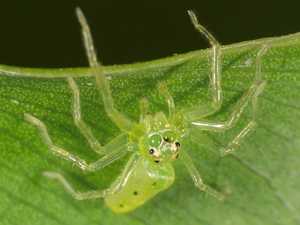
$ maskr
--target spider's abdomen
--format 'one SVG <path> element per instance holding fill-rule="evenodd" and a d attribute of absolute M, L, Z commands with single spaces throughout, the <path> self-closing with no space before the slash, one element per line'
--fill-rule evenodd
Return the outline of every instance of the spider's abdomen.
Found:
<path fill-rule="evenodd" d="M 140 157 L 138 161 L 135 165 L 131 173 L 127 176 L 126 180 L 123 184 L 122 189 L 115 195 L 106 197 L 105 200 L 106 205 L 112 210 L 119 213 L 125 213 L 133 210 L 144 203 L 158 193 L 168 188 L 174 182 L 175 176 L 174 170 L 171 164 L 165 164 L 161 165 L 153 164 L 143 157 Z M 120 182 L 119 178 L 111 185 L 110 189 L 113 190 Z"/>

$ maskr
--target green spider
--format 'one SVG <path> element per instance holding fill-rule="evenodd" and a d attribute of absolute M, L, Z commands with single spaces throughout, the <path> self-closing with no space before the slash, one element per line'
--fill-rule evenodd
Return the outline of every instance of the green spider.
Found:
<path fill-rule="evenodd" d="M 97 59 L 89 27 L 81 10 L 77 7 L 76 12 L 82 27 L 83 39 L 91 70 L 95 77 L 96 83 L 101 93 L 106 112 L 110 118 L 123 133 L 104 146 L 99 143 L 81 117 L 79 89 L 71 76 L 66 76 L 73 93 L 73 115 L 75 123 L 82 133 L 86 137 L 94 151 L 104 156 L 95 162 L 88 164 L 82 159 L 53 144 L 48 134 L 45 124 L 38 119 L 25 113 L 26 120 L 38 127 L 44 140 L 51 152 L 74 164 L 83 170 L 90 171 L 96 171 L 112 163 L 123 156 L 128 150 L 133 153 L 122 173 L 111 185 L 108 189 L 95 191 L 79 192 L 74 190 L 61 174 L 46 171 L 44 175 L 48 177 L 58 179 L 71 195 L 78 200 L 98 198 L 105 198 L 105 204 L 113 211 L 123 213 L 131 211 L 143 204 L 153 196 L 169 187 L 174 182 L 175 174 L 172 163 L 179 158 L 188 170 L 196 187 L 219 200 L 223 200 L 224 196 L 203 182 L 184 147 L 184 139 L 189 138 L 200 145 L 222 156 L 233 153 L 241 139 L 254 128 L 257 123 L 257 98 L 267 83 L 260 80 L 261 57 L 268 50 L 268 45 L 264 45 L 256 57 L 256 69 L 253 83 L 238 101 L 228 121 L 224 122 L 216 122 L 205 119 L 219 110 L 222 104 L 220 45 L 216 40 L 204 27 L 199 24 L 195 15 L 192 11 L 187 11 L 194 26 L 209 42 L 212 47 L 211 73 L 210 80 L 212 95 L 212 102 L 206 105 L 190 107 L 176 113 L 173 99 L 165 83 L 158 83 L 158 89 L 168 104 L 168 117 L 162 112 L 147 116 L 148 102 L 145 98 L 140 101 L 141 118 L 139 123 L 133 122 L 123 115 L 114 105 L 108 80 L 106 79 L 103 67 Z M 224 131 L 233 127 L 250 101 L 253 105 L 252 118 L 248 125 L 225 147 L 221 146 L 215 141 L 204 136 L 198 131 Z"/>

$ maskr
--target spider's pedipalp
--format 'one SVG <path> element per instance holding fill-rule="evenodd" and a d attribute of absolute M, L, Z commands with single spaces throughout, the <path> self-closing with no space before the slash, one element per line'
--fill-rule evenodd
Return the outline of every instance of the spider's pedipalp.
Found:
<path fill-rule="evenodd" d="M 168 119 L 170 123 L 172 123 L 174 119 L 175 113 L 175 106 L 174 101 L 169 91 L 168 90 L 166 83 L 162 82 L 159 82 L 157 86 L 159 91 L 161 92 L 161 94 L 165 97 L 168 104 L 169 114 Z"/>

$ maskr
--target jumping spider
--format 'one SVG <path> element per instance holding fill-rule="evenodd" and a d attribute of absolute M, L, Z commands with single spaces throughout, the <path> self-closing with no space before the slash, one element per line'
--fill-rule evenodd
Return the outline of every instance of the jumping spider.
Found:
<path fill-rule="evenodd" d="M 126 117 L 115 107 L 111 93 L 109 82 L 104 73 L 104 68 L 97 59 L 89 27 L 81 10 L 77 7 L 76 12 L 82 27 L 82 33 L 91 71 L 95 77 L 97 86 L 102 96 L 105 110 L 110 118 L 122 132 L 122 133 L 106 145 L 101 146 L 81 117 L 80 108 L 80 95 L 77 85 L 71 76 L 66 76 L 73 93 L 73 116 L 76 125 L 87 139 L 94 151 L 104 156 L 95 162 L 88 165 L 84 160 L 53 144 L 44 123 L 31 115 L 25 114 L 26 120 L 38 127 L 44 140 L 51 152 L 74 164 L 83 170 L 96 171 L 121 158 L 128 150 L 133 153 L 122 173 L 111 185 L 108 189 L 95 191 L 82 192 L 76 192 L 60 174 L 52 172 L 44 172 L 47 177 L 58 179 L 75 199 L 105 198 L 106 205 L 115 212 L 128 212 L 136 208 L 161 191 L 168 188 L 174 181 L 175 175 L 172 163 L 179 158 L 188 170 L 197 188 L 220 200 L 224 199 L 223 195 L 204 183 L 192 162 L 184 145 L 183 139 L 188 138 L 202 146 L 222 156 L 233 153 L 240 140 L 255 127 L 257 119 L 257 98 L 267 83 L 260 80 L 261 58 L 268 48 L 267 44 L 263 46 L 256 56 L 256 69 L 253 83 L 238 101 L 228 121 L 224 122 L 217 122 L 204 119 L 218 111 L 222 104 L 221 71 L 221 56 L 220 45 L 217 41 L 204 27 L 200 25 L 194 13 L 190 10 L 188 13 L 194 26 L 209 42 L 212 48 L 210 84 L 211 86 L 212 100 L 209 104 L 187 108 L 176 112 L 174 102 L 171 94 L 168 90 L 166 84 L 161 82 L 158 83 L 158 90 L 164 97 L 168 103 L 168 117 L 162 112 L 158 112 L 153 115 L 147 115 L 148 102 L 145 98 L 140 101 L 141 118 L 139 123 L 133 122 Z M 214 140 L 201 137 L 200 131 L 223 131 L 233 128 L 250 101 L 253 105 L 252 118 L 248 125 L 225 147 L 221 146 Z"/>

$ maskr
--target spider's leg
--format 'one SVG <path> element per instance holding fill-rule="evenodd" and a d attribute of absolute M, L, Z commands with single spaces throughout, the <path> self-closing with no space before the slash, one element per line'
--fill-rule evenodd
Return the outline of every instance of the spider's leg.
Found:
<path fill-rule="evenodd" d="M 206 120 L 199 120 L 191 122 L 191 126 L 196 129 L 202 130 L 217 131 L 224 131 L 229 129 L 233 127 L 236 123 L 240 117 L 246 107 L 250 101 L 257 97 L 262 91 L 266 85 L 266 82 L 261 82 L 259 86 L 256 84 L 252 85 L 244 94 L 235 107 L 235 108 L 232 113 L 229 120 L 225 122 L 218 122 Z M 252 111 L 256 114 L 257 107 L 255 107 Z"/>
<path fill-rule="evenodd" d="M 188 12 L 192 22 L 195 27 L 209 42 L 212 48 L 211 65 L 210 83 L 212 96 L 212 103 L 202 106 L 197 106 L 188 108 L 182 110 L 176 114 L 176 118 L 180 120 L 182 116 L 186 118 L 190 121 L 192 121 L 196 119 L 205 117 L 214 113 L 220 109 L 222 102 L 221 76 L 221 58 L 220 45 L 217 40 L 213 36 L 213 35 L 206 30 L 202 25 L 200 25 L 195 14 L 189 10 Z"/>
<path fill-rule="evenodd" d="M 216 131 L 229 129 L 233 126 L 240 116 L 247 104 L 251 99 L 252 105 L 252 118 L 248 125 L 242 129 L 232 141 L 230 141 L 226 148 L 222 146 L 214 140 L 197 132 L 192 129 L 190 132 L 190 136 L 192 140 L 220 155 L 223 156 L 234 152 L 238 146 L 239 142 L 249 133 L 254 129 L 257 124 L 257 119 L 258 97 L 267 83 L 260 81 L 261 59 L 262 55 L 268 50 L 269 45 L 266 43 L 257 55 L 256 64 L 256 69 L 255 74 L 254 83 L 250 89 L 244 95 L 237 105 L 236 109 L 233 113 L 229 121 L 223 123 L 203 122 L 193 124 L 197 130 L 211 130 Z M 251 94 L 251 89 L 260 82 L 262 83 L 256 88 L 255 92 Z"/>
<path fill-rule="evenodd" d="M 256 57 L 256 66 L 254 82 L 249 89 L 245 92 L 241 98 L 237 103 L 231 115 L 229 120 L 225 122 L 218 122 L 203 120 L 199 120 L 191 122 L 192 127 L 196 128 L 200 130 L 221 131 L 227 130 L 233 127 L 240 117 L 245 108 L 250 101 L 254 102 L 253 103 L 252 117 L 252 121 L 248 124 L 246 128 L 242 133 L 246 134 L 255 126 L 257 118 L 257 98 L 263 90 L 266 85 L 266 81 L 261 81 L 260 77 L 261 63 L 261 59 L 268 49 L 270 45 L 266 44 L 262 48 L 259 52 Z"/>
<path fill-rule="evenodd" d="M 174 101 L 170 93 L 167 88 L 166 84 L 163 82 L 159 82 L 158 85 L 158 89 L 166 99 L 168 104 L 169 114 L 168 120 L 170 123 L 173 122 L 175 113 L 175 106 Z"/>
<path fill-rule="evenodd" d="M 181 150 L 180 157 L 179 157 L 184 164 L 187 168 L 193 180 L 196 187 L 205 192 L 211 195 L 219 200 L 224 200 L 224 196 L 220 193 L 215 190 L 208 185 L 204 183 L 199 173 L 193 164 L 192 161 L 187 153 L 182 149 Z"/>
<path fill-rule="evenodd" d="M 94 191 L 80 192 L 75 191 L 72 187 L 65 179 L 61 174 L 53 172 L 45 172 L 43 173 L 46 177 L 54 179 L 58 179 L 60 182 L 65 188 L 75 199 L 80 200 L 91 199 L 100 198 L 104 198 L 107 196 L 114 195 L 118 193 L 122 188 L 123 187 L 127 177 L 131 172 L 139 158 L 138 154 L 134 154 L 131 158 L 129 162 L 127 164 L 124 171 L 121 176 L 121 177 L 118 178 L 118 181 L 116 185 L 110 189 L 98 190 Z"/>
<path fill-rule="evenodd" d="M 225 147 L 208 135 L 207 135 L 204 133 L 197 132 L 196 130 L 190 130 L 189 132 L 189 136 L 191 139 L 193 141 L 207 149 L 208 149 L 217 154 L 221 156 L 225 156 L 225 155 L 233 153 L 236 149 L 237 145 L 233 146 L 234 145 L 230 144 L 237 140 L 231 141 L 228 145 L 228 147 Z"/>
<path fill-rule="evenodd" d="M 61 174 L 53 172 L 45 172 L 42 174 L 46 177 L 59 180 L 59 181 L 71 195 L 73 197 L 78 200 L 92 199 L 99 198 L 103 198 L 109 195 L 113 195 L 114 193 L 109 189 L 100 190 L 83 192 L 79 192 L 75 191 L 72 187 Z"/>
<path fill-rule="evenodd" d="M 113 151 L 118 147 L 123 145 L 127 143 L 127 139 L 125 135 L 121 135 L 116 138 L 108 144 L 104 146 L 101 146 L 101 145 L 97 139 L 95 138 L 87 124 L 83 121 L 81 116 L 80 97 L 80 93 L 78 87 L 75 82 L 73 78 L 71 76 L 67 76 L 67 79 L 72 90 L 73 94 L 73 115 L 74 121 L 76 125 L 80 130 L 84 136 L 85 136 L 93 150 L 99 154 L 108 154 L 108 153 Z"/>
<path fill-rule="evenodd" d="M 248 125 L 243 128 L 233 140 L 228 143 L 226 147 L 222 146 L 221 144 L 204 133 L 197 132 L 197 130 L 196 129 L 192 129 L 189 131 L 189 135 L 192 140 L 205 148 L 206 148 L 212 151 L 221 156 L 225 156 L 225 155 L 233 153 L 239 146 L 239 142 L 249 133 L 254 129 L 257 124 L 256 120 L 257 102 L 257 97 L 256 97 L 252 100 L 253 106 L 253 116 L 252 120 L 248 123 Z"/>
<path fill-rule="evenodd" d="M 125 183 L 129 180 L 129 176 L 131 175 L 133 170 L 135 166 L 141 158 L 142 157 L 140 153 L 136 152 L 134 153 L 133 153 L 126 165 L 121 174 L 111 186 L 111 188 L 114 193 L 115 194 L 119 192 L 124 187 Z"/>
<path fill-rule="evenodd" d="M 45 124 L 38 119 L 28 114 L 25 114 L 25 119 L 34 125 L 35 125 L 39 128 L 42 137 L 44 141 L 47 145 L 52 153 L 61 157 L 66 160 L 71 162 L 75 165 L 81 168 L 82 170 L 93 171 L 100 169 L 115 161 L 123 156 L 126 152 L 128 148 L 128 146 L 126 145 L 122 145 L 117 148 L 113 151 L 103 157 L 95 162 L 90 164 L 87 164 L 87 162 L 79 157 L 70 153 L 67 151 L 61 148 L 54 145 L 53 144 L 51 139 L 47 131 Z"/>
<path fill-rule="evenodd" d="M 105 75 L 105 71 L 103 67 L 100 62 L 98 62 L 94 46 L 89 27 L 85 18 L 82 12 L 79 8 L 76 8 L 76 13 L 80 23 L 82 27 L 82 32 L 84 44 L 91 69 L 92 72 L 95 77 L 96 83 L 101 94 L 106 112 L 112 121 L 123 131 L 131 131 L 134 125 L 129 119 L 116 109 L 114 105 L 113 99 L 110 88 L 109 83 Z"/>

